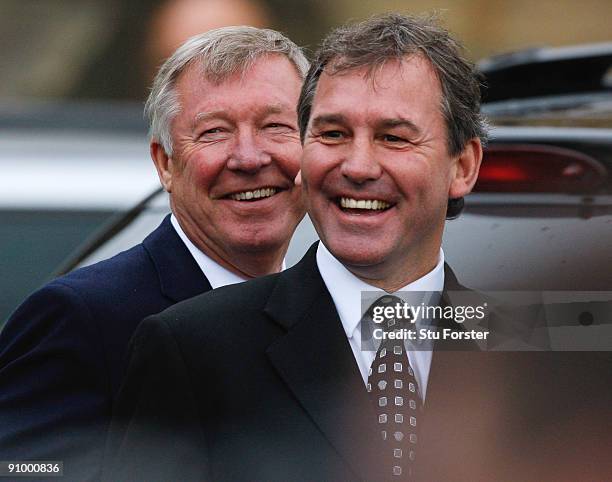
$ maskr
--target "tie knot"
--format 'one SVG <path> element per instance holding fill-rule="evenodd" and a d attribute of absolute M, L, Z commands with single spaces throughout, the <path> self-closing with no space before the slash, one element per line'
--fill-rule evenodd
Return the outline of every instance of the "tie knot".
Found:
<path fill-rule="evenodd" d="M 386 331 L 397 329 L 412 319 L 412 314 L 407 305 L 401 298 L 393 295 L 384 295 L 375 300 L 370 306 L 366 312 L 364 318 L 371 320 Z"/>

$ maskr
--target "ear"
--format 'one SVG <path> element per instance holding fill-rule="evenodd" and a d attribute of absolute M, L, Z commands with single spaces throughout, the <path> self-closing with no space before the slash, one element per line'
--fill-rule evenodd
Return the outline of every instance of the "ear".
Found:
<path fill-rule="evenodd" d="M 462 197 L 470 193 L 476 182 L 482 159 L 483 151 L 481 142 L 479 138 L 472 138 L 466 145 L 461 153 L 455 161 L 454 174 L 449 189 L 449 198 L 453 199 Z"/>
<path fill-rule="evenodd" d="M 158 141 L 152 140 L 150 146 L 150 154 L 155 166 L 161 183 L 166 192 L 172 192 L 172 179 L 174 168 L 174 163 L 172 158 L 168 156 L 162 145 Z"/>

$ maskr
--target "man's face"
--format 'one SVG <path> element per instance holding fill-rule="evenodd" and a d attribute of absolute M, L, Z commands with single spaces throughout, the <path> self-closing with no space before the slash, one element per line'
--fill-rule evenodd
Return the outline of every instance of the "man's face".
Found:
<path fill-rule="evenodd" d="M 164 183 L 170 193 L 173 210 L 190 239 L 208 254 L 235 267 L 235 260 L 247 255 L 254 259 L 259 255 L 267 257 L 272 253 L 280 260 L 283 256 L 293 232 L 304 213 L 300 189 L 293 184 L 299 168 L 301 149 L 297 125 L 296 107 L 300 90 L 301 80 L 294 67 L 284 56 L 272 55 L 260 58 L 246 73 L 233 76 L 217 84 L 207 80 L 201 75 L 198 64 L 189 67 L 179 78 L 176 87 L 182 111 L 172 121 L 173 156 L 168 160 L 168 174 Z"/>
<path fill-rule="evenodd" d="M 401 285 L 428 272 L 437 262 L 451 185 L 457 170 L 455 161 L 447 152 L 447 129 L 440 109 L 441 93 L 439 82 L 430 64 L 417 55 L 401 61 L 389 62 L 371 76 L 366 75 L 366 68 L 333 75 L 321 74 L 313 102 L 309 126 L 305 140 L 302 167 L 303 185 L 308 211 L 323 242 L 340 261 L 358 276 L 377 284 L 377 280 L 395 281 Z"/>

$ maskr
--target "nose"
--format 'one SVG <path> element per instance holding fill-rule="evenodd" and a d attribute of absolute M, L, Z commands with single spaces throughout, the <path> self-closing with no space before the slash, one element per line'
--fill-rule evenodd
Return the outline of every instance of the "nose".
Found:
<path fill-rule="evenodd" d="M 261 143 L 258 139 L 256 133 L 249 129 L 239 131 L 229 159 L 227 163 L 228 169 L 246 172 L 255 172 L 272 162 L 270 154 L 261 146 Z"/>
<path fill-rule="evenodd" d="M 357 184 L 362 184 L 369 181 L 378 179 L 382 174 L 382 170 L 380 165 L 376 159 L 371 144 L 366 140 L 359 142 L 356 139 L 346 153 L 346 156 L 341 165 L 341 172 L 344 177 Z"/>

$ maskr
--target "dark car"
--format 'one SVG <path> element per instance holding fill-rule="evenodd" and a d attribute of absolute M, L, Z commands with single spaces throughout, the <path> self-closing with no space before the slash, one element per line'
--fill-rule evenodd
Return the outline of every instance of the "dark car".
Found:
<path fill-rule="evenodd" d="M 465 265 L 466 273 L 473 273 L 474 281 L 484 288 L 518 287 L 527 289 L 586 290 L 612 290 L 612 42 L 552 49 L 533 49 L 484 60 L 478 64 L 486 79 L 484 112 L 495 127 L 474 194 L 463 222 L 464 227 L 458 241 L 465 250 L 483 237 L 487 240 L 480 254 L 496 261 L 495 268 L 477 273 Z M 474 229 L 466 224 L 473 216 L 480 221 Z M 462 225 L 449 225 L 448 238 Z"/>

